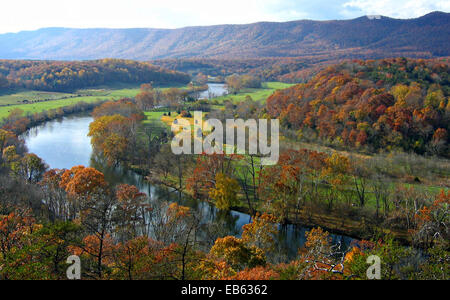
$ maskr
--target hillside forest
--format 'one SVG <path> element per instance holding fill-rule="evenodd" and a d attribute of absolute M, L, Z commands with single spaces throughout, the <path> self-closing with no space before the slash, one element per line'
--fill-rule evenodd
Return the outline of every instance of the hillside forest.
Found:
<path fill-rule="evenodd" d="M 163 90 L 146 81 L 136 97 L 97 103 L 89 108 L 93 119 L 89 131 L 95 158 L 107 167 L 131 170 L 172 193 L 214 205 L 219 215 L 228 216 L 231 210 L 249 214 L 253 220 L 242 228 L 242 234 L 226 234 L 222 222 L 203 222 L 202 213 L 175 201 L 156 200 L 135 186 L 110 182 L 102 172 L 91 166 L 74 166 L 69 169 L 51 169 L 42 159 L 28 151 L 21 135 L 36 116 L 15 110 L 1 122 L 0 137 L 0 279 L 66 279 L 67 256 L 79 255 L 83 266 L 82 279 L 140 280 L 367 280 L 367 259 L 374 254 L 382 260 L 382 280 L 448 280 L 449 274 L 450 135 L 449 66 L 447 58 L 429 60 L 397 58 L 377 60 L 350 60 L 321 68 L 307 80 L 290 88 L 277 91 L 265 101 L 256 101 L 250 95 L 237 102 L 235 96 L 249 88 L 256 90 L 264 79 L 253 74 L 223 76 L 230 89 L 229 95 L 210 100 L 198 100 L 184 95 L 177 89 Z M 259 155 L 174 155 L 169 147 L 173 136 L 169 126 L 178 119 L 185 118 L 191 122 L 193 111 L 202 111 L 205 117 L 219 120 L 277 118 L 281 121 L 281 153 L 278 165 L 263 166 Z M 59 63 L 16 62 L 22 72 L 2 71 L 9 84 L 29 84 L 33 87 L 72 89 L 84 84 L 80 78 L 91 78 L 88 84 L 125 76 L 125 80 L 172 81 L 184 83 L 190 75 L 154 68 L 147 64 L 105 60 L 94 63 L 66 63 L 75 71 L 94 71 L 93 77 L 68 76 L 68 80 L 34 78 L 34 70 L 58 68 Z M 292 257 L 280 245 L 276 236 L 289 225 L 308 227 L 304 243 Z M 354 239 L 350 245 L 333 243 L 331 234 L 342 234 Z"/>

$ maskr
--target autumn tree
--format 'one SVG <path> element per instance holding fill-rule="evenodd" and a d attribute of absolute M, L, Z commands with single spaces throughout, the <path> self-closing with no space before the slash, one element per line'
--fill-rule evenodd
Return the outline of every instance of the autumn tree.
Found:
<path fill-rule="evenodd" d="M 228 177 L 222 173 L 216 174 L 215 187 L 210 190 L 209 195 L 215 202 L 216 207 L 221 210 L 228 210 L 239 203 L 237 196 L 239 190 L 239 186 L 238 182 L 234 179 Z"/>
<path fill-rule="evenodd" d="M 229 156 L 224 154 L 216 154 L 210 155 L 205 154 L 198 156 L 196 166 L 191 176 L 187 180 L 186 188 L 197 198 L 207 197 L 211 188 L 215 187 L 217 174 L 221 173 L 227 175 L 225 176 L 233 177 L 233 170 L 232 165 L 233 161 L 237 160 L 239 156 L 233 155 Z"/>
<path fill-rule="evenodd" d="M 151 84 L 143 84 L 141 87 L 140 93 L 136 96 L 136 103 L 137 105 L 141 110 L 148 111 L 152 109 L 157 105 L 158 105 L 161 100 L 162 95 L 160 91 L 153 88 Z"/>
<path fill-rule="evenodd" d="M 248 246 L 243 240 L 232 237 L 225 237 L 217 240 L 215 244 L 210 251 L 210 255 L 218 259 L 222 259 L 230 265 L 234 270 L 238 271 L 243 270 L 246 268 L 253 268 L 259 266 L 265 266 L 266 262 L 266 259 L 263 251 L 254 246 Z"/>
<path fill-rule="evenodd" d="M 93 146 L 104 155 L 107 161 L 110 165 L 116 165 L 122 161 L 126 161 L 132 144 L 130 139 L 132 138 L 132 121 L 124 116 L 118 115 L 111 116 L 104 116 L 97 119 L 92 123 L 90 125 L 89 135 L 92 139 Z"/>
<path fill-rule="evenodd" d="M 112 214 L 117 204 L 117 200 L 108 188 L 107 184 L 102 173 L 92 168 L 86 168 L 82 166 L 77 166 L 65 172 L 62 176 L 61 185 L 75 202 L 78 212 L 77 216 L 82 224 L 90 235 L 85 242 L 89 249 L 88 253 L 96 258 L 96 274 L 100 279 L 103 275 L 103 259 L 108 255 L 107 251 L 110 243 L 110 234 L 113 225 Z"/>
<path fill-rule="evenodd" d="M 450 200 L 450 193 L 442 190 L 431 205 L 425 206 L 419 210 L 415 217 L 417 221 L 417 229 L 413 231 L 414 242 L 426 248 L 430 248 L 436 244 L 448 244 L 449 237 L 447 228 L 450 222 L 449 210 Z"/>
<path fill-rule="evenodd" d="M 113 217 L 115 221 L 117 231 L 122 236 L 122 240 L 127 240 L 135 238 L 141 234 L 148 235 L 146 217 L 149 208 L 146 204 L 147 198 L 146 194 L 140 192 L 137 187 L 123 184 L 125 185 L 119 185 L 116 189 L 116 196 L 118 203 L 117 208 L 115 209 Z"/>
<path fill-rule="evenodd" d="M 253 217 L 251 224 L 244 225 L 243 230 L 242 239 L 247 245 L 254 246 L 262 250 L 267 254 L 268 254 L 275 250 L 276 244 L 276 236 L 278 233 L 278 226 L 276 218 L 273 216 L 266 214 L 261 215 L 257 214 L 257 215 Z"/>

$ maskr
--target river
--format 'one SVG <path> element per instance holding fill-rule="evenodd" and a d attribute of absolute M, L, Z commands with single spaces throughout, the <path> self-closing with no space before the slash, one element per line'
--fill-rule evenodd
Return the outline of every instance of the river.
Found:
<path fill-rule="evenodd" d="M 129 184 L 137 186 L 141 191 L 146 193 L 152 199 L 163 199 L 169 201 L 176 202 L 202 213 L 203 221 L 206 226 L 213 224 L 219 224 L 224 234 L 229 235 L 240 236 L 242 232 L 242 226 L 250 222 L 250 216 L 236 211 L 226 212 L 219 211 L 211 204 L 193 199 L 187 196 L 172 192 L 166 188 L 149 184 L 143 177 L 133 172 L 125 170 L 108 168 L 99 161 L 93 153 L 90 139 L 87 135 L 89 130 L 89 125 L 93 120 L 91 116 L 84 114 L 65 117 L 59 120 L 53 120 L 31 129 L 23 136 L 30 153 L 34 153 L 46 161 L 50 168 L 69 169 L 78 165 L 91 166 L 104 173 L 107 181 L 114 184 Z M 285 251 L 284 255 L 289 258 L 295 257 L 297 251 L 305 242 L 305 233 L 310 229 L 291 225 L 280 227 L 278 238 L 278 245 Z M 332 235 L 333 243 L 341 242 L 347 245 L 351 243 L 352 239 L 348 237 Z"/>
<path fill-rule="evenodd" d="M 218 97 L 220 97 L 225 95 L 229 92 L 228 91 L 226 87 L 226 84 L 220 83 L 208 83 L 208 85 L 209 89 L 200 93 L 199 98 L 200 99 L 212 99 Z"/>

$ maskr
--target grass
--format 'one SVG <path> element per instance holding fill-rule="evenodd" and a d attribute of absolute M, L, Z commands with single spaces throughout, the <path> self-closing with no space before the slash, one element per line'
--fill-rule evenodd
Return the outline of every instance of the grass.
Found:
<path fill-rule="evenodd" d="M 94 88 L 79 90 L 71 94 L 65 93 L 46 92 L 36 91 L 20 91 L 10 92 L 10 94 L 4 94 L 0 95 L 0 109 L 0 120 L 8 116 L 11 111 L 18 108 L 23 110 L 25 114 L 30 113 L 35 113 L 59 108 L 72 105 L 81 102 L 91 103 L 100 100 L 117 100 L 123 98 L 132 98 L 140 93 L 140 87 L 136 85 L 127 85 L 121 84 L 110 87 L 104 86 Z M 163 86 L 159 88 L 164 90 L 173 87 L 183 87 L 179 85 L 173 86 Z M 26 104 L 22 103 L 26 100 L 34 102 L 35 103 Z"/>
<path fill-rule="evenodd" d="M 112 97 L 76 97 L 68 99 L 48 101 L 30 104 L 14 105 L 10 106 L 0 107 L 0 119 L 7 117 L 11 111 L 15 109 L 19 109 L 23 110 L 25 114 L 30 113 L 34 113 L 41 112 L 46 110 L 57 109 L 62 107 L 69 106 L 75 104 L 79 102 L 84 102 L 88 103 L 93 102 L 104 99 L 109 99 Z"/>
<path fill-rule="evenodd" d="M 63 93 L 50 92 L 36 91 L 29 91 L 23 90 L 25 91 L 18 91 L 11 93 L 4 93 L 0 94 L 0 105 L 17 105 L 24 104 L 24 101 L 33 102 L 38 101 L 59 100 L 64 98 L 73 97 L 73 94 Z"/>
<path fill-rule="evenodd" d="M 63 93 L 21 90 L 0 94 L 0 120 L 8 116 L 11 111 L 18 108 L 23 110 L 25 114 L 41 112 L 46 110 L 50 110 L 72 105 L 81 102 L 91 103 L 100 100 L 107 100 L 111 99 L 115 100 L 123 98 L 134 98 L 140 91 L 139 85 L 121 84 L 117 84 L 110 86 L 103 86 L 75 91 L 74 93 Z M 293 85 L 277 82 L 266 82 L 261 89 L 248 89 L 236 95 L 231 95 L 215 98 L 219 103 L 229 99 L 235 102 L 239 102 L 245 100 L 248 95 L 255 101 L 264 101 L 277 90 L 287 88 Z M 175 85 L 173 86 L 160 86 L 163 90 L 174 87 L 181 88 L 186 88 L 185 86 Z M 27 104 L 22 102 L 26 100 L 33 103 Z"/>
<path fill-rule="evenodd" d="M 278 82 L 267 82 L 263 84 L 262 88 L 258 89 L 245 89 L 240 93 L 236 95 L 228 95 L 216 98 L 213 99 L 219 101 L 217 102 L 222 102 L 226 100 L 230 100 L 235 103 L 244 101 L 249 95 L 254 101 L 263 102 L 267 100 L 267 98 L 271 96 L 276 90 L 285 89 L 293 86 L 293 84 L 289 84 Z"/>

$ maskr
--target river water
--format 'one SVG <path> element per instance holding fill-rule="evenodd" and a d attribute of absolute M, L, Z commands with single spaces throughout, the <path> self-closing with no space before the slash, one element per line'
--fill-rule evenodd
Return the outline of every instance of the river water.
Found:
<path fill-rule="evenodd" d="M 166 188 L 149 184 L 143 177 L 133 172 L 120 169 L 112 169 L 105 166 L 96 156 L 93 152 L 90 139 L 87 135 L 89 130 L 89 125 L 93 120 L 91 116 L 85 115 L 74 115 L 51 121 L 31 129 L 23 136 L 30 153 L 34 153 L 46 161 L 50 168 L 69 169 L 78 165 L 91 166 L 104 173 L 107 181 L 114 184 L 128 184 L 137 186 L 141 191 L 146 193 L 152 199 L 160 199 L 179 203 L 201 213 L 203 217 L 203 221 L 206 226 L 220 226 L 224 235 L 240 236 L 242 232 L 242 226 L 250 222 L 250 216 L 236 211 L 226 212 L 219 211 L 211 204 L 193 199 L 187 196 L 172 192 Z M 278 245 L 285 251 L 284 255 L 289 258 L 295 257 L 297 251 L 305 242 L 305 234 L 309 229 L 297 226 L 280 226 L 280 233 L 278 237 Z M 333 235 L 333 242 L 341 242 L 348 245 L 353 240 L 348 237 Z"/>
<path fill-rule="evenodd" d="M 217 83 L 209 83 L 208 85 L 209 89 L 200 93 L 199 98 L 200 99 L 212 99 L 214 98 L 223 96 L 227 94 L 228 92 L 225 84 Z"/>

